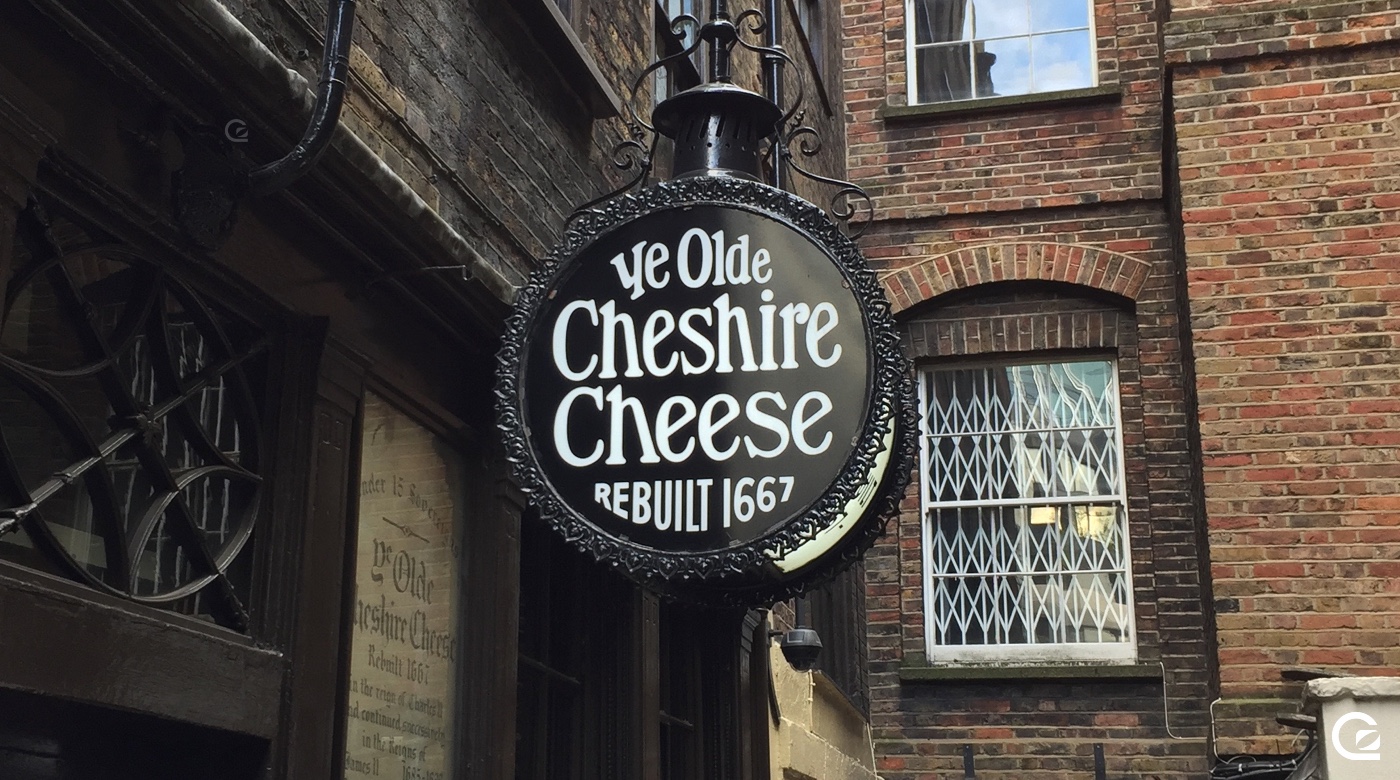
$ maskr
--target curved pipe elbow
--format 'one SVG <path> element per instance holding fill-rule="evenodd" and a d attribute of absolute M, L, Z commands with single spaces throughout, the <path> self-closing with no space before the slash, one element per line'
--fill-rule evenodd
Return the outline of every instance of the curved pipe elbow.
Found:
<path fill-rule="evenodd" d="M 249 173 L 247 182 L 248 192 L 253 195 L 265 195 L 286 188 L 309 171 L 328 147 L 338 122 L 346 91 L 349 74 L 349 54 L 354 23 L 356 0 L 330 0 L 321 77 L 311 118 L 301 140 L 281 159 L 256 168 Z"/>

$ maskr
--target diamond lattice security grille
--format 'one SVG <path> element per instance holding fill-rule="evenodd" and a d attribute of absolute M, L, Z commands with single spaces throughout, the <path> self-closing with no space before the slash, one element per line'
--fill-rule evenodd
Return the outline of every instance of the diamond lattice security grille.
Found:
<path fill-rule="evenodd" d="M 1132 655 L 1132 611 L 1117 379 L 1113 364 L 1105 359 L 1051 363 L 937 367 L 921 374 L 923 503 L 928 584 L 926 593 L 930 657 L 971 660 L 1010 657 L 1045 660 L 1119 658 Z"/>

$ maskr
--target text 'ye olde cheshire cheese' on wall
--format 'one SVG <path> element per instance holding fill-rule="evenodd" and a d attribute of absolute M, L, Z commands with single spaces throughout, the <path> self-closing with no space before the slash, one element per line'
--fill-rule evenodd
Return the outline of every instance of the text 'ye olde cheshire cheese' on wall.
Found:
<path fill-rule="evenodd" d="M 461 468 L 456 456 L 441 440 L 378 397 L 367 394 L 365 405 L 354 611 L 344 777 L 381 777 L 396 780 L 439 780 L 452 775 L 453 708 L 458 654 L 458 579 L 461 574 Z"/>

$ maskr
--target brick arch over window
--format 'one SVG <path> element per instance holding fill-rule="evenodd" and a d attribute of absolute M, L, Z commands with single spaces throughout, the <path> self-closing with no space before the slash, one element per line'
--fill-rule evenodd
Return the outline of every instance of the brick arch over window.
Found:
<path fill-rule="evenodd" d="M 961 248 L 952 252 L 927 258 L 907 267 L 883 274 L 880 279 L 888 291 L 894 313 L 899 313 L 941 294 L 981 284 L 1003 281 L 1032 280 L 1057 281 L 1081 285 L 1113 293 L 1136 301 L 1148 277 L 1150 267 L 1147 262 L 1125 254 L 1086 245 L 1039 242 L 1007 242 Z"/>

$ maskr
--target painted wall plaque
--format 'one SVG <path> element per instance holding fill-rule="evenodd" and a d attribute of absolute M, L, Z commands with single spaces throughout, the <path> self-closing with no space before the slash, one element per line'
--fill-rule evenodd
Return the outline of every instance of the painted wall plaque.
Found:
<path fill-rule="evenodd" d="M 381 777 L 397 780 L 442 780 L 453 776 L 454 713 L 458 663 L 461 559 L 462 472 L 458 456 L 441 439 L 378 396 L 366 394 L 363 419 L 359 515 L 344 773 L 346 780 Z"/>
<path fill-rule="evenodd" d="M 584 214 L 523 291 L 506 335 L 499 389 L 502 426 L 523 484 L 547 522 L 599 560 L 664 593 L 691 600 L 739 604 L 768 602 L 838 570 L 879 532 L 878 514 L 907 475 L 905 430 L 901 427 L 909 393 L 907 373 L 887 302 L 856 248 L 816 206 L 760 183 L 725 177 L 696 177 L 663 183 Z"/>

